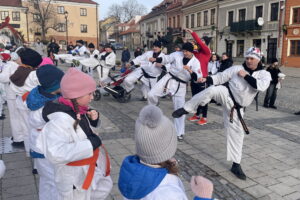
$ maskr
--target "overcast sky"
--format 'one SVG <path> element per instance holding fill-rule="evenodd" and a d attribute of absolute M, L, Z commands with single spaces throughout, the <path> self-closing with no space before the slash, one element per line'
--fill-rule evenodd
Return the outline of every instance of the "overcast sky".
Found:
<path fill-rule="evenodd" d="M 93 0 L 98 3 L 100 7 L 100 19 L 103 19 L 108 16 L 108 10 L 110 6 L 111 5 L 115 3 L 120 4 L 125 0 Z M 151 8 L 163 1 L 161 0 L 136 0 L 141 4 L 142 4 L 148 9 L 147 12 L 147 13 L 150 12 Z"/>

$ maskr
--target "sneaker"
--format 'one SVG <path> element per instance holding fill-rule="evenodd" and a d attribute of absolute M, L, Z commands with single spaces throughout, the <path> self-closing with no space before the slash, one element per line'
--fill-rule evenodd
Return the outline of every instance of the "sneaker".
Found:
<path fill-rule="evenodd" d="M 296 112 L 293 114 L 297 115 L 300 115 L 300 111 Z"/>
<path fill-rule="evenodd" d="M 202 117 L 197 123 L 199 125 L 203 125 L 207 124 L 207 119 Z"/>
<path fill-rule="evenodd" d="M 172 113 L 173 118 L 179 118 L 183 115 L 187 114 L 189 113 L 185 110 L 183 109 L 185 108 L 180 108 L 178 109 Z"/>
<path fill-rule="evenodd" d="M 4 120 L 6 118 L 3 114 L 1 117 L 0 115 L 0 120 Z"/>
<path fill-rule="evenodd" d="M 193 122 L 196 121 L 200 120 L 200 117 L 196 115 L 193 116 L 189 118 L 188 119 L 188 120 Z"/>
<path fill-rule="evenodd" d="M 231 170 L 232 173 L 240 179 L 242 180 L 246 180 L 246 176 L 243 171 L 240 164 L 236 163 L 233 163 Z"/>
<path fill-rule="evenodd" d="M 268 107 L 275 109 L 277 109 L 277 107 L 273 105 L 271 105 Z"/>
<path fill-rule="evenodd" d="M 263 107 L 268 108 L 270 107 L 266 104 L 264 104 Z"/>
<path fill-rule="evenodd" d="M 24 142 L 23 141 L 21 142 L 12 142 L 11 146 L 12 145 L 14 147 L 24 147 Z"/>
<path fill-rule="evenodd" d="M 177 136 L 178 141 L 181 142 L 183 141 L 183 135 L 179 135 L 181 136 Z"/>

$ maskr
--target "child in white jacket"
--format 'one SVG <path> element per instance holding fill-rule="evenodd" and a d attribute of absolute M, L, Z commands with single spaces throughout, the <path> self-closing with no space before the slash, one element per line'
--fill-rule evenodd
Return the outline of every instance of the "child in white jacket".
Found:
<path fill-rule="evenodd" d="M 62 71 L 53 65 L 43 65 L 43 67 L 37 69 L 36 72 L 39 81 L 41 85 L 31 90 L 26 100 L 27 106 L 30 110 L 29 115 L 29 124 L 30 132 L 29 136 L 30 146 L 30 154 L 34 161 L 37 170 L 39 174 L 39 200 L 58 200 L 58 194 L 56 186 L 54 180 L 54 170 L 53 166 L 45 157 L 42 153 L 36 146 L 36 141 L 41 131 L 46 123 L 42 116 L 42 111 L 44 106 L 47 102 L 55 100 L 59 97 L 60 89 L 60 82 L 64 74 Z"/>
<path fill-rule="evenodd" d="M 108 155 L 104 149 L 101 141 L 98 135 L 93 132 L 92 126 L 96 127 L 99 119 L 99 115 L 97 111 L 93 110 L 89 110 L 89 104 L 93 98 L 93 93 L 96 89 L 96 82 L 88 75 L 71 67 L 66 73 L 62 79 L 60 86 L 62 95 L 57 101 L 47 103 L 42 111 L 43 119 L 48 122 L 43 128 L 38 137 L 36 146 L 54 166 L 54 177 L 58 192 L 59 200 L 88 200 L 92 199 L 103 200 L 107 197 L 112 187 L 112 181 L 109 175 L 110 168 Z"/>
<path fill-rule="evenodd" d="M 187 200 L 187 198 L 183 184 L 178 175 L 178 166 L 176 160 L 173 158 L 175 154 L 177 146 L 177 140 L 175 127 L 169 119 L 165 116 L 159 108 L 153 105 L 148 105 L 141 110 L 135 125 L 135 133 L 136 155 L 126 157 L 123 162 L 120 170 L 120 174 L 118 183 L 119 189 L 124 198 L 125 199 L 154 200 L 161 200 L 165 199 L 172 200 Z M 195 200 L 199 200 L 203 198 L 207 200 L 211 199 L 213 187 L 212 183 L 206 179 L 197 177 L 193 177 L 191 182 L 192 188 L 196 195 Z M 205 188 L 200 186 L 205 184 Z"/>

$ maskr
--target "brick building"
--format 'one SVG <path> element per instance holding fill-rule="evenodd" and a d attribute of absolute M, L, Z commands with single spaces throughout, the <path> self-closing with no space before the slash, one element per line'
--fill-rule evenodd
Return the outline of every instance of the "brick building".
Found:
<path fill-rule="evenodd" d="M 282 65 L 290 67 L 300 67 L 300 1 L 290 0 L 286 0 L 285 5 L 285 18 L 283 28 L 284 32 L 283 37 L 283 42 L 282 61 Z"/>

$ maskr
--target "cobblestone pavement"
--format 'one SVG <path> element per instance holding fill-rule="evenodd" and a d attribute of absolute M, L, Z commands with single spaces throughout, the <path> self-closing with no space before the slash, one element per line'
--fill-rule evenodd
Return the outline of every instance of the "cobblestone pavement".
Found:
<path fill-rule="evenodd" d="M 226 137 L 224 133 L 222 121 L 222 108 L 213 104 L 209 104 L 208 124 L 204 126 L 198 126 L 190 122 L 186 121 L 186 134 L 184 142 L 178 143 L 178 149 L 175 156 L 179 161 L 181 168 L 180 174 L 190 200 L 193 196 L 189 186 L 190 175 L 203 175 L 213 181 L 215 187 L 214 197 L 220 199 L 254 199 L 267 200 L 272 199 L 277 200 L 296 200 L 300 198 L 300 117 L 291 113 L 300 109 L 299 91 L 300 69 L 282 69 L 288 75 L 283 88 L 278 93 L 278 110 L 268 109 L 260 107 L 258 113 L 255 109 L 255 104 L 246 109 L 246 122 L 249 126 L 251 133 L 245 136 L 242 164 L 244 171 L 248 177 L 247 181 L 242 181 L 234 177 L 229 170 L 232 165 L 226 159 Z M 124 157 L 135 153 L 135 147 L 133 137 L 135 120 L 140 110 L 146 103 L 139 101 L 140 91 L 136 89 L 130 102 L 126 104 L 120 104 L 110 96 L 102 97 L 101 101 L 92 103 L 101 113 L 101 127 L 99 131 L 111 157 L 112 169 L 112 175 L 114 186 L 109 199 L 122 199 L 117 187 L 119 168 Z M 4 178 L 0 182 L 0 200 L 18 200 L 37 199 L 38 189 L 38 176 L 31 175 L 32 165 L 31 160 L 25 157 L 24 151 L 15 153 L 5 153 L 0 155 L 0 159 L 3 159 L 7 166 L 7 171 Z M 10 127 L 8 119 L 0 122 L 0 138 L 10 137 Z M 171 118 L 172 104 L 169 99 L 162 99 L 160 105 L 166 116 Z M 260 102 L 264 95 L 260 94 Z M 187 99 L 191 96 L 189 92 Z"/>

